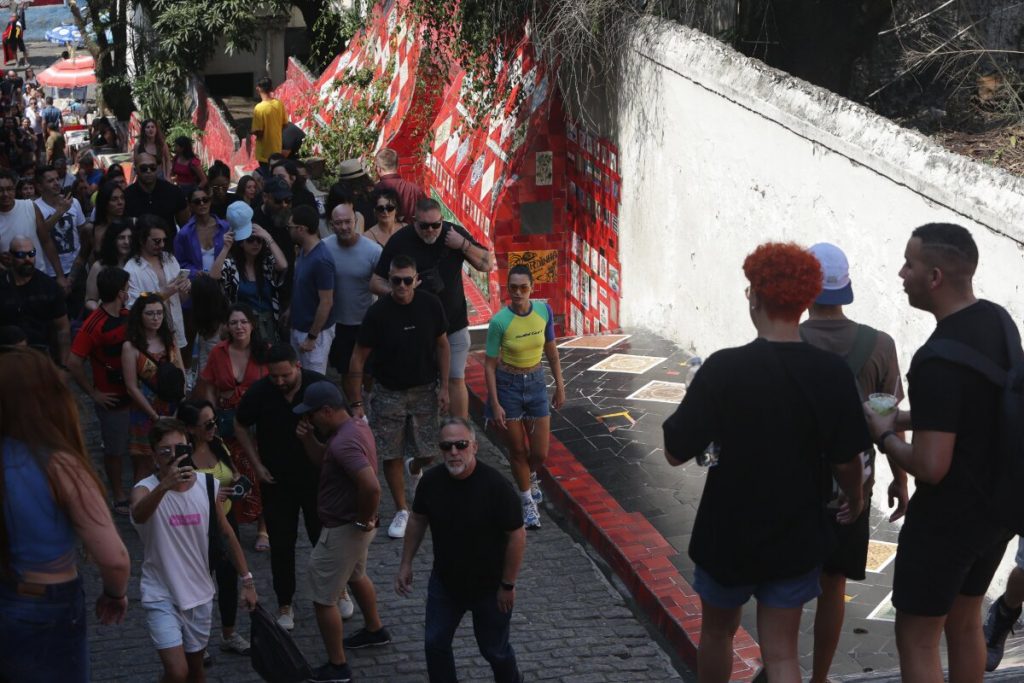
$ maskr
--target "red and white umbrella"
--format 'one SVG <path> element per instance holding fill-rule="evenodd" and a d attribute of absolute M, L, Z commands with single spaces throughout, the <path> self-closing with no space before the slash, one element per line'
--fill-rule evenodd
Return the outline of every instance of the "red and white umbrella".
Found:
<path fill-rule="evenodd" d="M 37 75 L 40 85 L 60 88 L 74 88 L 97 83 L 94 60 L 91 55 L 77 55 L 72 58 L 59 60 Z"/>

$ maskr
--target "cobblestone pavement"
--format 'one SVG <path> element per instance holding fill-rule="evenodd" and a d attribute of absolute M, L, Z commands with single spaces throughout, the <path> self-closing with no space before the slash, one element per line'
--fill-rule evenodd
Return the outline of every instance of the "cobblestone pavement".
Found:
<path fill-rule="evenodd" d="M 512 641 L 526 680 L 548 680 L 578 683 L 613 681 L 668 681 L 681 679 L 672 662 L 578 543 L 546 515 L 543 529 L 529 534 L 524 564 L 518 582 L 518 600 L 512 622 Z M 351 652 L 348 657 L 356 681 L 400 682 L 426 681 L 424 658 L 422 653 L 425 594 L 431 555 L 429 535 L 416 559 L 413 597 L 401 599 L 391 587 L 400 557 L 401 541 L 390 539 L 381 531 L 371 547 L 369 574 L 376 584 L 381 615 L 394 640 L 389 646 Z M 162 670 L 146 630 L 139 592 L 141 542 L 125 516 L 115 518 L 132 558 L 128 617 L 122 626 L 100 626 L 90 614 L 90 641 L 93 680 L 109 683 L 157 680 Z M 298 557 L 298 591 L 295 602 L 295 640 L 313 667 L 318 666 L 325 658 L 305 580 L 309 546 L 301 531 Z M 217 610 L 209 647 L 215 663 L 207 672 L 209 681 L 231 683 L 260 680 L 245 657 L 220 652 Z M 459 674 L 464 681 L 483 681 L 491 679 L 490 669 L 477 652 L 469 618 L 465 619 L 456 637 L 455 652 Z M 258 593 L 267 609 L 275 612 L 268 553 L 254 553 L 255 525 L 242 527 L 242 543 L 256 580 Z M 99 468 L 98 435 L 91 407 L 82 410 L 88 440 Z M 94 565 L 83 564 L 88 605 L 93 604 L 101 586 Z M 503 458 L 492 444 L 482 443 L 481 459 L 508 471 Z M 394 507 L 386 494 L 380 515 L 389 521 Z M 358 612 L 345 626 L 349 633 L 363 626 Z M 239 616 L 239 632 L 248 635 L 248 620 L 244 613 Z"/>

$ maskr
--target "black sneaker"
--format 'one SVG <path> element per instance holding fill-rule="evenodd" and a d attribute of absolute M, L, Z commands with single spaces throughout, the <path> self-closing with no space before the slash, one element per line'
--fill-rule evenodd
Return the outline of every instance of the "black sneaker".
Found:
<path fill-rule="evenodd" d="M 1022 607 L 1018 606 L 1015 610 L 1009 610 L 1000 596 L 990 607 L 983 628 L 987 652 L 985 670 L 989 672 L 994 671 L 998 666 L 1004 654 L 1005 642 L 1009 634 L 1013 632 L 1013 628 L 1022 611 Z"/>
<path fill-rule="evenodd" d="M 380 646 L 385 645 L 391 642 L 391 637 L 387 629 L 382 627 L 379 631 L 371 632 L 364 628 L 350 636 L 343 638 L 343 644 L 345 649 L 357 649 L 374 646 Z"/>
<path fill-rule="evenodd" d="M 310 683 L 349 683 L 352 679 L 350 668 L 347 663 L 336 665 L 328 662 L 316 670 L 312 678 L 306 680 Z"/>

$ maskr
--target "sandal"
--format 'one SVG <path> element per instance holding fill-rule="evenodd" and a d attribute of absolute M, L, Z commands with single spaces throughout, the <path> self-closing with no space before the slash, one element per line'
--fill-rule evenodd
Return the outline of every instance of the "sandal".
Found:
<path fill-rule="evenodd" d="M 122 500 L 120 501 L 116 501 L 113 505 L 113 510 L 115 514 L 122 515 L 126 516 L 130 514 L 130 500 Z"/>
<path fill-rule="evenodd" d="M 255 551 L 260 552 L 265 552 L 270 549 L 269 536 L 265 533 L 258 533 L 256 542 L 254 547 Z"/>

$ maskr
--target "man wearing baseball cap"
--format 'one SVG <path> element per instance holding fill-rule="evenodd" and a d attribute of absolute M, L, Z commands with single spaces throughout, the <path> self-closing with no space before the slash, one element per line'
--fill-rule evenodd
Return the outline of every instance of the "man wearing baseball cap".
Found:
<path fill-rule="evenodd" d="M 273 175 L 264 182 L 262 194 L 263 200 L 261 205 L 255 209 L 252 221 L 267 230 L 273 238 L 275 242 L 288 258 L 289 266 L 294 265 L 295 258 L 293 245 L 288 231 L 288 221 L 293 198 L 292 190 L 284 180 Z"/>
<path fill-rule="evenodd" d="M 365 421 L 350 416 L 340 390 L 332 382 L 320 381 L 307 387 L 301 403 L 292 410 L 301 417 L 296 430 L 309 458 L 320 471 L 317 505 L 323 529 L 310 557 L 309 578 L 317 622 L 328 656 L 328 662 L 317 671 L 313 681 L 348 681 L 351 675 L 346 661 L 345 648 L 354 649 L 388 644 L 391 639 L 378 614 L 374 584 L 366 574 L 368 549 L 376 533 L 381 489 L 377 477 L 377 458 L 373 435 Z M 343 639 L 343 621 L 337 605 L 347 583 L 364 616 L 365 628 Z M 328 435 L 326 446 L 316 438 L 316 432 Z"/>
<path fill-rule="evenodd" d="M 842 356 L 851 368 L 863 402 L 872 393 L 894 394 L 899 402 L 904 396 L 894 340 L 887 334 L 845 317 L 843 307 L 853 302 L 854 298 L 847 257 L 836 245 L 819 242 L 808 249 L 821 264 L 824 288 L 809 310 L 809 319 L 800 325 L 800 336 L 810 344 Z M 812 683 L 825 683 L 839 639 L 845 608 L 844 594 L 847 579 L 858 581 L 864 580 L 869 536 L 870 497 L 874 480 L 874 449 L 861 454 L 865 475 L 864 508 L 859 518 L 852 524 L 842 525 L 833 520 L 832 525 L 838 544 L 831 557 L 826 558 L 820 579 L 822 592 L 818 599 L 815 620 Z M 893 480 L 888 489 L 889 504 L 896 508 L 890 517 L 892 522 L 904 515 L 907 505 L 907 474 L 889 459 Z M 838 487 L 833 485 L 834 496 L 838 496 Z"/>

